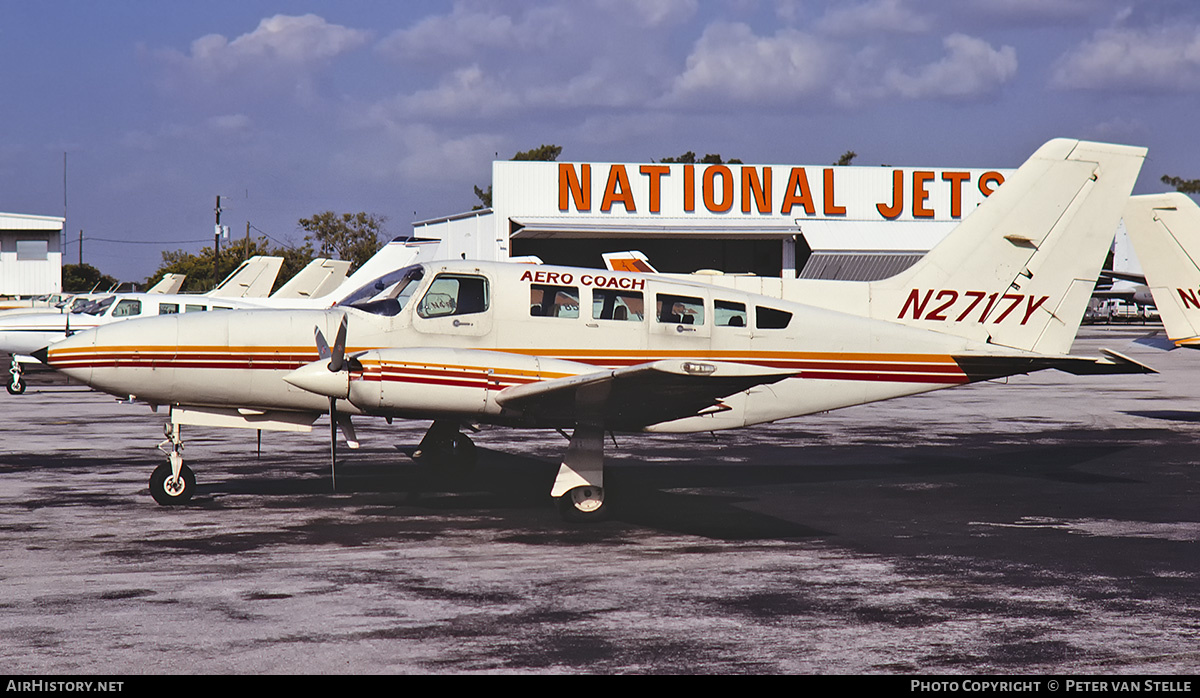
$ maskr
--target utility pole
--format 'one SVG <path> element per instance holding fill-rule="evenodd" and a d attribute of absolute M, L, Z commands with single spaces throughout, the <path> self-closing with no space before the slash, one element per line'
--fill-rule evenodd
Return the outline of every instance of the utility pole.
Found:
<path fill-rule="evenodd" d="M 215 216 L 214 254 L 214 277 L 213 282 L 214 286 L 220 282 L 219 271 L 220 244 L 221 230 L 220 217 L 222 212 L 220 203 L 221 195 L 216 195 Z"/>
<path fill-rule="evenodd" d="M 79 234 L 78 249 L 79 265 L 82 266 L 83 262 L 83 231 L 84 230 L 80 229 Z"/>

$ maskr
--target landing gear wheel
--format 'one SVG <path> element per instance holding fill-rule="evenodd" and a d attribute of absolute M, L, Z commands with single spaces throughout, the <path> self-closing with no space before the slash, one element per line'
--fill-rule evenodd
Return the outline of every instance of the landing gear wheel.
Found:
<path fill-rule="evenodd" d="M 462 470 L 468 470 L 474 467 L 477 461 L 477 448 L 470 438 L 460 432 L 456 432 L 443 439 L 439 439 L 432 444 L 423 449 L 418 450 L 414 455 L 418 460 L 441 466 L 451 467 Z"/>
<path fill-rule="evenodd" d="M 595 486 L 587 485 L 573 488 L 560 497 L 558 501 L 560 514 L 565 521 L 576 523 L 588 523 L 604 520 L 607 516 L 607 509 L 604 499 L 604 488 Z"/>
<path fill-rule="evenodd" d="M 23 379 L 19 378 L 14 381 L 7 382 L 6 386 L 8 393 L 12 395 L 19 395 L 24 393 L 27 387 L 26 383 Z"/>
<path fill-rule="evenodd" d="M 178 479 L 172 479 L 172 469 L 170 463 L 164 463 L 155 468 L 149 480 L 149 486 L 152 497 L 159 505 L 181 505 L 190 501 L 194 493 L 196 484 L 194 475 L 188 466 L 182 465 Z"/>

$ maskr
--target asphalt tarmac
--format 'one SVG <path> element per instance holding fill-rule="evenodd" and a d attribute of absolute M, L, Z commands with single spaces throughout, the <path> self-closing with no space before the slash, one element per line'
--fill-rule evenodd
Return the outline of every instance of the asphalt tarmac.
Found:
<path fill-rule="evenodd" d="M 1200 657 L 1200 351 L 1163 351 L 1132 341 L 1154 329 L 1084 328 L 1073 352 L 1121 351 L 1162 371 L 1154 376 L 1077 377 L 1050 371 L 714 435 L 617 437 L 607 450 L 612 520 L 585 526 L 562 523 L 547 493 L 567 441 L 553 431 L 484 430 L 475 435 L 481 461 L 472 473 L 431 472 L 407 456 L 428 424 L 358 420 L 361 450 L 340 450 L 336 494 L 331 488 L 325 420 L 310 434 L 264 433 L 259 456 L 253 431 L 185 428 L 185 454 L 200 484 L 191 507 L 157 507 L 146 490 L 166 416 L 44 376 L 34 377 L 27 395 L 0 399 L 0 668 L 18 674 L 720 673 L 916 674 L 1193 674 Z"/>

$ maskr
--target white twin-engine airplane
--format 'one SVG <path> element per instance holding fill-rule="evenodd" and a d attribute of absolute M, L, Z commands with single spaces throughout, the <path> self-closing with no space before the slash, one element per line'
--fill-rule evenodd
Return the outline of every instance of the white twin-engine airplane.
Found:
<path fill-rule="evenodd" d="M 337 426 L 352 440 L 351 414 L 435 420 L 414 455 L 437 463 L 473 457 L 473 445 L 459 430 L 464 423 L 572 430 L 569 445 L 551 492 L 568 520 L 591 520 L 604 515 L 603 441 L 605 431 L 696 432 L 729 429 L 1049 368 L 1077 374 L 1153 372 L 1141 364 L 1106 350 L 1103 359 L 1067 355 L 1145 152 L 1142 148 L 1065 140 L 1049 141 L 922 261 L 894 278 L 872 283 L 715 277 L 698 277 L 460 260 L 416 265 L 379 277 L 327 310 L 281 312 L 255 310 L 153 318 L 107 326 L 72 337 L 40 353 L 50 365 L 105 392 L 170 407 L 168 460 L 151 476 L 151 492 L 159 503 L 185 502 L 194 494 L 195 477 L 183 461 L 180 424 L 222 424 L 255 428 L 308 429 L 321 413 L 329 411 L 335 460 Z M 733 287 L 756 283 L 782 290 L 771 295 Z"/>
<path fill-rule="evenodd" d="M 1130 197 L 1125 214 L 1125 224 L 1145 274 L 1146 280 L 1168 337 L 1178 347 L 1200 348 L 1200 207 L 1187 195 L 1179 192 Z"/>

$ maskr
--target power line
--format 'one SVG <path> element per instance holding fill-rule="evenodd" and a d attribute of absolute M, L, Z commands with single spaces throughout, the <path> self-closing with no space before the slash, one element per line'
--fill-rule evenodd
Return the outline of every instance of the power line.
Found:
<path fill-rule="evenodd" d="M 82 239 L 86 241 L 94 241 L 123 244 L 167 245 L 180 244 L 192 244 L 209 242 L 205 239 L 193 240 L 161 241 L 141 241 L 123 240 L 84 236 Z M 68 240 L 64 245 L 78 244 L 78 240 Z"/>

